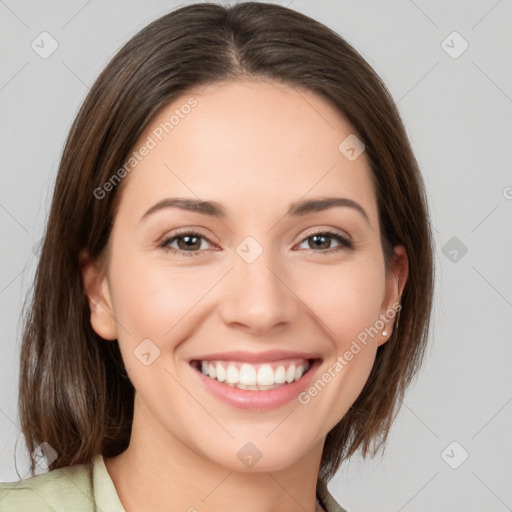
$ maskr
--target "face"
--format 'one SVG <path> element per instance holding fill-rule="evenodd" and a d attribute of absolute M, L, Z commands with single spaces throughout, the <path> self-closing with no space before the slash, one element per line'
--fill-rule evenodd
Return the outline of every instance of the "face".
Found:
<path fill-rule="evenodd" d="M 338 147 L 354 130 L 329 104 L 315 94 L 282 85 L 240 81 L 213 85 L 183 95 L 158 114 L 133 149 L 140 157 L 124 179 L 104 270 L 88 265 L 84 275 L 92 306 L 91 323 L 98 334 L 108 340 L 118 339 L 125 366 L 136 390 L 135 411 L 136 423 L 153 437 L 178 443 L 216 463 L 237 470 L 250 470 L 247 456 L 260 457 L 257 470 L 282 470 L 321 446 L 328 431 L 334 427 L 360 393 L 370 373 L 378 346 L 388 339 L 393 327 L 393 307 L 406 277 L 406 258 L 401 247 L 397 247 L 394 267 L 386 271 L 381 244 L 376 197 L 366 153 L 350 160 Z M 310 202 L 334 198 L 330 204 Z"/>

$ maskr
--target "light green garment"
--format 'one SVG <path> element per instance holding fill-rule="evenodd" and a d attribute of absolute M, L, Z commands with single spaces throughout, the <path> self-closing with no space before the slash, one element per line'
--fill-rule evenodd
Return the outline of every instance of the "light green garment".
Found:
<path fill-rule="evenodd" d="M 58 469 L 16 482 L 0 483 L 0 512 L 125 512 L 101 455 L 94 458 L 94 463 L 70 466 Z M 326 487 L 318 486 L 318 494 L 327 512 L 346 512 L 332 497 Z"/>

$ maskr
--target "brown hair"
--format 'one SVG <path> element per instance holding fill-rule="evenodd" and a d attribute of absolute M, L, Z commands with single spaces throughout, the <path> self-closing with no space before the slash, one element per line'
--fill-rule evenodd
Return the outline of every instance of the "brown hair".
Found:
<path fill-rule="evenodd" d="M 396 244 L 404 245 L 409 259 L 409 275 L 401 300 L 400 321 L 389 340 L 378 348 L 375 363 L 364 389 L 343 418 L 327 435 L 318 478 L 327 483 L 343 461 L 361 447 L 364 457 L 382 447 L 406 388 L 419 368 L 427 341 L 434 283 L 432 237 L 423 182 L 405 130 L 396 107 L 386 87 L 366 61 L 339 35 L 311 18 L 290 9 L 271 4 L 247 2 L 228 7 L 204 3 L 186 6 L 157 19 L 134 36 L 115 56 L 94 83 L 73 124 L 63 151 L 30 305 L 26 310 L 21 353 L 19 412 L 22 430 L 30 453 L 44 441 L 59 453 L 49 469 L 89 462 L 99 453 L 107 457 L 122 453 L 129 443 L 133 413 L 134 389 L 126 373 L 117 342 L 106 342 L 91 328 L 90 311 L 81 276 L 79 253 L 85 249 L 94 259 L 103 257 L 116 210 L 114 199 L 120 194 L 116 187 L 100 201 L 94 194 L 124 163 L 138 138 L 155 115 L 175 98 L 195 86 L 238 78 L 272 80 L 316 93 L 328 101 L 352 126 L 355 134 L 364 142 L 376 187 L 383 250 L 388 267 Z"/>

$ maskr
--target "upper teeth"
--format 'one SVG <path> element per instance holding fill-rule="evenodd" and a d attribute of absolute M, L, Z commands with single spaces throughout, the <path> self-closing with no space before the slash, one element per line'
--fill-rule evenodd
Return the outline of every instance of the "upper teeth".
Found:
<path fill-rule="evenodd" d="M 301 378 L 304 373 L 309 369 L 309 362 L 298 364 L 293 363 L 280 364 L 274 369 L 270 364 L 254 365 L 247 363 L 234 363 L 223 361 L 201 361 L 201 369 L 203 374 L 219 381 L 234 385 L 248 386 L 247 390 L 257 386 L 272 386 L 276 384 L 291 383 Z"/>

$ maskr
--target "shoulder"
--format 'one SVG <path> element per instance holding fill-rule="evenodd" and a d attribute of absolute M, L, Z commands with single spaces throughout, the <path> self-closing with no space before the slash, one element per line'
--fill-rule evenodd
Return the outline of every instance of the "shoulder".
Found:
<path fill-rule="evenodd" d="M 0 483 L 0 512 L 30 512 L 34 511 L 41 512 L 56 512 L 73 510 L 75 512 L 86 512 L 94 510 L 94 503 L 92 481 L 92 469 L 91 464 L 82 464 L 61 468 L 25 479 L 13 482 L 6 482 Z"/>

